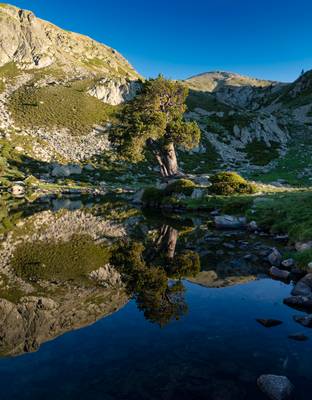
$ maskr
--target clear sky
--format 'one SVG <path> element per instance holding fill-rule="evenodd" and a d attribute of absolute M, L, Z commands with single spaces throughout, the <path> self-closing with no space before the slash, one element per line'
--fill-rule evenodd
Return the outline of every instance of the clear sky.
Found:
<path fill-rule="evenodd" d="M 37 16 L 50 21 L 63 28 L 88 35 L 116 49 L 124 55 L 140 73 L 146 77 L 151 77 L 161 73 L 170 78 L 182 79 L 205 71 L 220 70 L 236 72 L 261 78 L 285 81 L 295 80 L 302 69 L 312 69 L 312 0 L 144 0 L 11 0 L 11 4 L 34 11 Z"/>

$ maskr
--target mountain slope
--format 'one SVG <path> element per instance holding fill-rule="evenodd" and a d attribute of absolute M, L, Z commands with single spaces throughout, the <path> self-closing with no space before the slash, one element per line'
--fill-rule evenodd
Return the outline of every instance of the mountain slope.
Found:
<path fill-rule="evenodd" d="M 30 11 L 22 10 L 10 5 L 0 4 L 0 19 L 1 23 L 0 38 L 0 66 L 10 62 L 15 62 L 20 69 L 30 69 L 57 66 L 62 68 L 66 71 L 73 73 L 72 67 L 76 73 L 97 72 L 126 77 L 134 79 L 138 77 L 137 73 L 124 57 L 123 57 L 115 50 L 85 36 L 60 29 L 54 25 L 38 18 Z"/>

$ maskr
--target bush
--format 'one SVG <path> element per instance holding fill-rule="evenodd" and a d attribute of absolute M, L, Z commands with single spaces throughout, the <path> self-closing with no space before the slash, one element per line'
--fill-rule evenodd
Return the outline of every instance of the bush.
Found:
<path fill-rule="evenodd" d="M 186 179 L 181 179 L 168 184 L 167 186 L 164 190 L 165 195 L 167 196 L 171 196 L 174 194 L 183 194 L 187 196 L 190 196 L 196 186 L 194 182 L 190 180 Z"/>
<path fill-rule="evenodd" d="M 217 195 L 226 195 L 224 196 L 235 194 L 251 194 L 256 192 L 256 186 L 252 184 L 247 181 L 241 176 L 234 172 L 221 172 L 216 174 L 210 178 L 212 184 L 209 189 L 209 193 Z"/>
<path fill-rule="evenodd" d="M 162 190 L 152 187 L 145 189 L 142 197 L 142 201 L 145 206 L 154 207 L 159 207 L 162 201 L 164 195 Z"/>

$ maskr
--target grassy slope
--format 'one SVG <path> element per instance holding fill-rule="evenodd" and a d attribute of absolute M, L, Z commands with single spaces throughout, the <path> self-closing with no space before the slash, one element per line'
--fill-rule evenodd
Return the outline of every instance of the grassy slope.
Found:
<path fill-rule="evenodd" d="M 9 108 L 16 123 L 20 126 L 26 128 L 42 127 L 57 128 L 67 128 L 72 134 L 77 135 L 85 134 L 89 132 L 94 124 L 101 124 L 108 121 L 113 117 L 116 107 L 105 104 L 99 100 L 87 94 L 86 91 L 91 81 L 85 81 L 76 81 L 66 85 L 61 85 L 38 88 L 31 86 L 23 87 L 15 92 L 11 98 Z"/>

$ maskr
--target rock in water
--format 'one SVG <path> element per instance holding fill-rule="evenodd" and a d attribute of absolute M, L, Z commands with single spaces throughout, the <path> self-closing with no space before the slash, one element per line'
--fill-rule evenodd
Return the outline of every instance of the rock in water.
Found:
<path fill-rule="evenodd" d="M 307 315 L 309 316 L 295 316 L 293 317 L 295 321 L 303 326 L 308 328 L 312 328 L 312 315 Z"/>
<path fill-rule="evenodd" d="M 272 375 L 268 374 L 269 375 L 262 375 L 258 378 L 257 383 L 258 387 L 272 400 L 288 400 L 292 399 L 294 387 L 287 377 L 283 376 Z"/>
<path fill-rule="evenodd" d="M 307 341 L 309 338 L 305 335 L 301 333 L 295 333 L 297 334 L 292 334 L 288 336 L 288 338 L 296 341 Z"/>
<path fill-rule="evenodd" d="M 214 219 L 217 228 L 222 229 L 236 229 L 245 228 L 246 226 L 246 218 L 244 217 L 238 217 L 227 215 L 224 215 L 220 216 L 216 216 Z"/>
<path fill-rule="evenodd" d="M 274 327 L 282 324 L 282 321 L 273 319 L 257 319 L 256 321 L 265 327 L 268 328 Z"/>
<path fill-rule="evenodd" d="M 312 310 L 312 296 L 292 296 L 283 300 L 284 304 L 285 304 L 296 309 L 310 311 Z"/>
<path fill-rule="evenodd" d="M 309 273 L 298 282 L 297 283 L 291 293 L 294 296 L 311 296 L 312 294 L 312 273 Z"/>
<path fill-rule="evenodd" d="M 288 271 L 282 270 L 276 267 L 272 266 L 270 269 L 270 274 L 273 278 L 278 279 L 287 280 L 289 278 L 290 272 Z"/>

